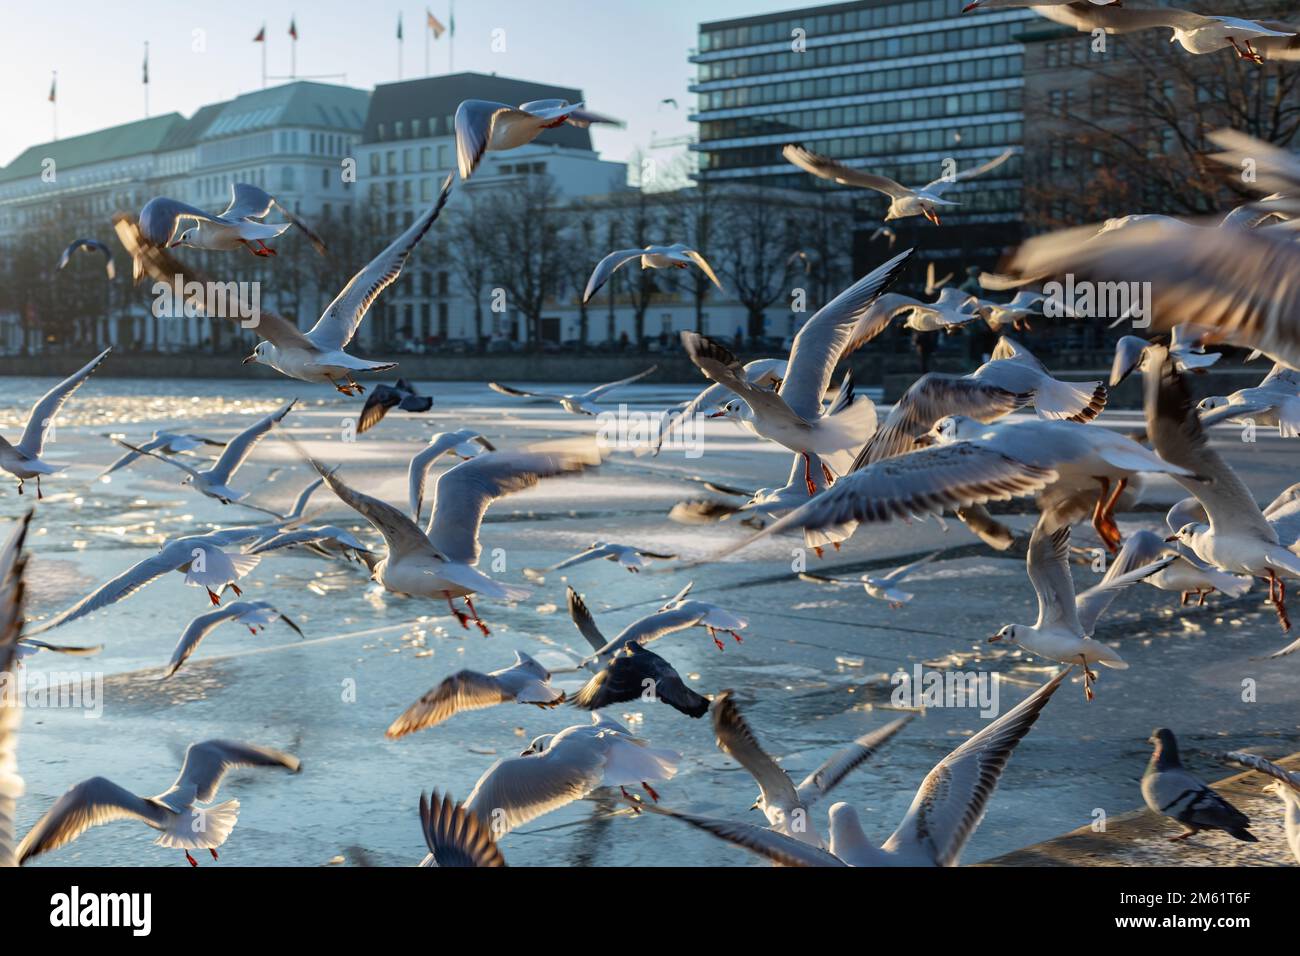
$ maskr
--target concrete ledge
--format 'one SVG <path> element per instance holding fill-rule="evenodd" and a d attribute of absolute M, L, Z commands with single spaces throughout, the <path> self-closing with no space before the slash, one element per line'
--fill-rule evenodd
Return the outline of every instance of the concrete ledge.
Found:
<path fill-rule="evenodd" d="M 1261 792 L 1270 779 L 1251 770 L 1222 779 L 1211 785 L 1251 819 L 1251 830 L 1261 841 L 1256 844 L 1244 843 L 1222 833 L 1201 832 L 1185 841 L 1169 842 L 1179 832 L 1177 824 L 1144 808 L 1108 818 L 1106 832 L 1095 832 L 1088 825 L 1047 841 L 988 860 L 978 865 L 995 866 L 1136 866 L 1297 865 L 1284 838 L 1282 801 L 1274 794 Z M 1274 761 L 1289 770 L 1300 770 L 1300 753 Z M 1205 760 L 1198 758 L 1195 766 L 1206 767 Z"/>

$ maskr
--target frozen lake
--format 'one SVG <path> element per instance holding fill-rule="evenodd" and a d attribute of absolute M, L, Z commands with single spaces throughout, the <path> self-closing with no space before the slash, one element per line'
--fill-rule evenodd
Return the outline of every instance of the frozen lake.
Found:
<path fill-rule="evenodd" d="M 1045 663 L 984 641 L 1004 623 L 1033 621 L 1035 601 L 1021 559 L 995 555 L 953 520 L 946 533 L 929 522 L 864 530 L 808 570 L 852 576 L 942 548 L 946 554 L 908 580 L 916 600 L 895 611 L 853 587 L 833 588 L 800 580 L 790 569 L 797 538 L 768 539 L 723 563 L 679 572 L 632 575 L 605 561 L 552 575 L 518 606 L 476 601 L 494 634 L 460 629 L 442 603 L 398 598 L 369 583 L 364 567 L 285 552 L 267 557 L 245 582 L 248 599 L 269 599 L 304 628 L 305 641 L 279 623 L 257 636 L 229 623 L 212 634 L 176 678 L 157 680 L 186 622 L 207 608 L 207 595 L 172 574 L 117 605 L 46 635 L 62 643 L 106 645 L 93 659 L 41 655 L 28 661 L 31 673 L 85 671 L 104 677 L 102 717 L 90 719 L 75 709 L 28 709 L 19 746 L 19 768 L 29 788 L 18 809 L 23 832 L 69 785 L 100 774 L 139 794 L 159 793 L 171 783 L 187 743 L 217 736 L 289 749 L 304 761 L 299 776 L 270 771 L 233 773 L 221 793 L 242 803 L 239 822 L 217 865 L 416 864 L 424 854 L 417 810 L 418 793 L 436 787 L 463 799 L 497 756 L 516 753 L 534 736 L 588 720 L 582 711 L 505 705 L 456 717 L 436 728 L 390 742 L 383 731 L 400 711 L 454 670 L 503 668 L 517 647 L 552 665 L 586 648 L 563 609 L 566 582 L 581 593 L 610 637 L 693 579 L 696 595 L 748 616 L 744 642 L 719 652 L 701 628 L 671 635 L 655 646 L 701 694 L 733 687 L 756 735 L 797 780 L 840 746 L 891 719 L 889 673 L 921 664 L 997 673 L 1005 710 L 1051 675 Z M 147 459 L 101 483 L 94 478 L 120 451 L 104 434 L 142 440 L 160 426 L 225 438 L 296 394 L 304 401 L 281 426 L 354 485 L 404 507 L 406 462 L 434 431 L 473 426 L 500 447 L 595 430 L 593 420 L 501 397 L 480 384 L 421 385 L 437 402 L 425 416 L 396 412 L 354 443 L 342 440 L 361 403 L 321 388 L 269 377 L 236 383 L 91 379 L 65 408 L 46 458 L 70 468 L 49 480 L 33 525 L 29 618 L 50 616 L 177 535 L 216 526 L 260 522 L 256 512 L 215 502 L 179 485 L 178 470 Z M 1212 780 L 1225 775 L 1206 754 L 1256 745 L 1274 753 L 1293 752 L 1300 716 L 1297 658 L 1254 662 L 1286 642 L 1259 585 L 1236 602 L 1214 594 L 1203 608 L 1177 609 L 1177 597 L 1143 585 L 1122 594 L 1098 630 L 1131 664 L 1129 671 L 1103 671 L 1091 704 L 1077 680 L 1062 688 L 1013 758 L 963 862 L 979 861 L 1089 823 L 1096 808 L 1117 814 L 1142 804 L 1138 787 L 1153 726 L 1174 728 L 1193 767 Z M 543 567 L 602 538 L 699 558 L 750 532 L 733 521 L 704 527 L 673 524 L 665 516 L 676 501 L 708 495 L 691 474 L 749 487 L 784 484 L 790 455 L 755 441 L 724 420 L 706 424 L 701 457 L 615 455 L 596 472 L 552 481 L 493 506 L 481 533 L 485 552 L 503 548 L 506 581 L 524 585 L 523 567 Z M 757 859 L 668 819 L 628 816 L 599 793 L 511 832 L 501 843 L 511 865 L 757 865 Z M 752 778 L 715 748 L 708 719 L 692 720 L 661 704 L 611 707 L 612 715 L 652 742 L 684 754 L 678 777 L 657 787 L 666 806 L 760 823 Z M 929 767 L 985 722 L 973 708 L 930 708 L 838 789 L 834 797 L 854 803 L 874 840 L 889 836 Z M 96 829 L 37 864 L 185 865 L 182 854 L 154 846 L 143 826 L 121 823 Z M 233 482 L 259 504 L 286 510 L 309 475 L 291 447 L 271 435 Z M 1215 440 L 1263 502 L 1296 478 L 1295 452 L 1273 434 L 1247 445 L 1228 427 Z M 10 439 L 49 380 L 7 378 L 0 389 L 0 427 Z M 680 386 L 633 386 L 617 397 L 636 409 L 659 409 L 691 393 Z M 327 490 L 320 491 L 308 513 L 380 540 Z M 0 518 L 6 524 L 36 500 L 0 474 Z M 1121 516 L 1124 530 L 1164 527 L 1153 510 Z M 1152 481 L 1145 500 L 1166 505 L 1181 496 L 1175 486 Z M 1101 423 L 1131 430 L 1137 413 L 1106 412 Z M 1257 682 L 1256 703 L 1242 701 L 1246 679 Z M 1096 543 L 1086 525 L 1076 530 L 1076 545 Z M 1082 564 L 1074 570 L 1081 588 L 1095 576 Z M 577 675 L 556 685 L 576 690 Z M 1027 529 L 1028 515 L 1007 519 Z M 813 817 L 824 830 L 825 805 Z"/>

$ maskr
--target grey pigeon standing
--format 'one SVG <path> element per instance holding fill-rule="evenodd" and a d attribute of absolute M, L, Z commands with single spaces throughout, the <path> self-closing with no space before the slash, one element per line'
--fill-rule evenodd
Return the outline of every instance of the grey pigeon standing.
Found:
<path fill-rule="evenodd" d="M 1177 743 L 1172 731 L 1158 727 L 1148 739 L 1155 747 L 1141 783 L 1141 788 L 1146 804 L 1152 811 L 1169 817 L 1182 825 L 1184 831 L 1170 840 L 1181 840 L 1207 829 L 1223 830 L 1236 839 L 1248 842 L 1259 842 L 1249 830 L 1250 820 L 1215 791 L 1185 769 L 1180 761 Z"/>

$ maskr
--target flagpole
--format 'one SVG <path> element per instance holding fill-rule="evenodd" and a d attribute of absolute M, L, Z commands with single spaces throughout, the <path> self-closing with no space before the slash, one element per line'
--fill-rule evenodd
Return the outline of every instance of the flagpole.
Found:
<path fill-rule="evenodd" d="M 263 35 L 261 56 L 262 66 L 262 88 L 265 89 L 267 85 L 267 46 L 268 42 L 265 33 L 265 23 L 263 26 Z"/>
<path fill-rule="evenodd" d="M 57 142 L 57 69 L 52 72 L 52 81 L 50 101 L 52 108 L 52 139 Z"/>
<path fill-rule="evenodd" d="M 149 42 L 145 40 L 144 47 L 144 66 L 143 75 L 144 97 L 144 113 L 146 120 L 149 116 L 149 94 L 148 71 L 148 58 Z"/>
<path fill-rule="evenodd" d="M 454 30 L 455 26 L 454 15 L 454 0 L 450 0 L 449 5 L 449 42 L 448 46 L 449 52 L 449 74 L 454 72 Z"/>
<path fill-rule="evenodd" d="M 398 56 L 397 58 L 398 70 L 398 81 L 400 82 L 403 77 L 403 33 L 401 15 L 399 12 L 397 35 Z"/>
<path fill-rule="evenodd" d="M 431 32 L 426 13 L 426 19 L 424 31 L 424 75 L 427 77 L 430 73 L 430 41 L 429 36 Z"/>
<path fill-rule="evenodd" d="M 296 15 L 291 16 L 291 79 L 296 79 L 296 45 L 297 41 L 296 20 Z"/>

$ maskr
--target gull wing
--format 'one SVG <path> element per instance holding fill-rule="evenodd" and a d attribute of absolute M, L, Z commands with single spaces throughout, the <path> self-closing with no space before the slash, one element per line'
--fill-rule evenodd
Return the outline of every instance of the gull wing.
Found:
<path fill-rule="evenodd" d="M 447 795 L 440 798 L 436 788 L 427 800 L 422 792 L 420 799 L 420 816 L 425 839 L 433 862 L 439 867 L 506 867 L 506 861 L 496 844 L 492 831 L 473 813 Z"/>
<path fill-rule="evenodd" d="M 232 769 L 250 767 L 281 767 L 297 774 L 301 765 L 297 757 L 268 747 L 246 743 L 214 739 L 191 745 L 187 750 L 180 773 L 170 789 L 154 799 L 165 805 L 179 797 L 189 802 L 209 803 L 216 797 L 220 784 L 226 773 Z M 178 812 L 186 803 L 172 807 Z"/>
<path fill-rule="evenodd" d="M 724 690 L 714 698 L 712 721 L 718 747 L 747 770 L 759 785 L 764 804 L 770 807 L 782 807 L 791 808 L 799 805 L 799 796 L 787 773 L 764 751 L 735 704 L 732 691 Z"/>
<path fill-rule="evenodd" d="M 597 291 L 604 286 L 614 272 L 628 262 L 643 255 L 645 250 L 639 249 L 624 249 L 609 253 L 598 262 L 588 281 L 583 294 L 583 303 L 588 302 Z"/>
<path fill-rule="evenodd" d="M 566 593 L 569 612 L 575 626 L 593 649 L 598 652 L 605 648 L 608 642 L 595 623 L 594 619 L 582 598 L 572 587 L 567 587 Z"/>
<path fill-rule="evenodd" d="M 859 737 L 846 747 L 833 754 L 801 782 L 795 790 L 803 806 L 809 807 L 826 796 L 851 772 L 872 757 L 880 748 L 897 734 L 912 719 L 912 715 L 907 715 Z"/>
<path fill-rule="evenodd" d="M 221 484 L 226 484 L 273 427 L 281 421 L 296 405 L 297 399 L 292 399 L 278 410 L 262 418 L 241 432 L 229 441 L 220 456 L 207 472 L 209 478 Z"/>
<path fill-rule="evenodd" d="M 1000 166 L 1015 154 L 1015 148 L 1008 148 L 997 156 L 973 168 L 958 172 L 950 179 L 940 178 L 926 185 L 922 190 L 936 196 L 940 195 L 950 186 L 957 182 L 971 179 L 982 175 Z"/>
<path fill-rule="evenodd" d="M 447 677 L 399 715 L 387 729 L 386 736 L 395 739 L 416 731 L 436 726 L 462 711 L 485 709 L 514 699 L 497 678 L 478 672 L 466 669 Z"/>
<path fill-rule="evenodd" d="M 768 828 L 746 823 L 701 816 L 651 804 L 636 804 L 637 808 L 676 819 L 729 843 L 738 846 L 781 866 L 794 867 L 821 866 L 846 866 L 844 862 L 827 851 Z"/>
<path fill-rule="evenodd" d="M 654 373 L 659 368 L 656 364 L 641 372 L 619 380 L 597 386 L 582 394 L 581 398 L 590 401 L 594 401 L 613 390 L 640 380 Z"/>
<path fill-rule="evenodd" d="M 457 107 L 454 123 L 455 127 L 458 167 L 462 180 L 468 179 L 480 162 L 490 142 L 493 127 L 503 116 L 526 120 L 531 114 L 527 111 L 498 102 L 478 100 L 465 100 Z"/>
<path fill-rule="evenodd" d="M 20 865 L 33 857 L 59 848 L 73 841 L 91 827 L 123 819 L 137 819 L 156 829 L 165 829 L 173 815 L 169 809 L 151 800 L 137 796 L 103 777 L 95 777 L 77 784 L 62 795 L 25 836 L 18 849 L 17 856 Z"/>
<path fill-rule="evenodd" d="M 940 866 L 956 865 L 962 850 L 978 826 L 999 779 L 1013 751 L 1037 720 L 1043 708 L 1069 672 L 1067 668 L 1015 707 L 970 738 L 936 765 L 924 779 L 903 821 L 882 848 L 888 852 L 897 852 L 905 848 L 918 849 Z"/>
<path fill-rule="evenodd" d="M 790 144 L 783 147 L 782 154 L 787 161 L 813 175 L 844 185 L 870 189 L 884 194 L 894 199 L 905 198 L 914 194 L 912 190 L 887 177 L 863 172 L 811 151 L 799 145 Z"/>
<path fill-rule="evenodd" d="M 414 221 L 412 225 L 352 278 L 327 307 L 321 317 L 305 336 L 313 346 L 323 351 L 343 350 L 349 344 L 371 305 L 381 292 L 396 281 L 413 251 L 437 219 L 449 198 L 453 178 L 450 174 L 444 182 L 439 196 L 432 207 Z"/>
<path fill-rule="evenodd" d="M 111 347 L 102 352 L 79 370 L 52 388 L 34 405 L 30 413 L 21 438 L 16 447 L 23 454 L 30 457 L 39 457 L 43 451 L 46 433 L 55 416 L 71 396 L 99 366 L 111 351 Z"/>

